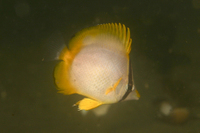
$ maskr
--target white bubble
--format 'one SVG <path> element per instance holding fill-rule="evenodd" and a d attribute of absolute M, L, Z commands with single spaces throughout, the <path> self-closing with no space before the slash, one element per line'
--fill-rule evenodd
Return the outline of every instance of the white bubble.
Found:
<path fill-rule="evenodd" d="M 109 109 L 111 105 L 104 104 L 106 105 L 102 105 L 92 110 L 94 114 L 98 117 L 103 116 L 107 114 L 108 110 Z"/>
<path fill-rule="evenodd" d="M 172 106 L 169 104 L 171 103 L 165 102 L 164 101 L 161 105 L 160 109 L 161 113 L 162 113 L 167 116 L 170 114 L 172 110 Z"/>

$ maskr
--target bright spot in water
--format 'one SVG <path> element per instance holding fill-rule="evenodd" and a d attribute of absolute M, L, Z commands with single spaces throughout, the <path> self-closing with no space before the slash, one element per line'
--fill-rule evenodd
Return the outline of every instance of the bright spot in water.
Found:
<path fill-rule="evenodd" d="M 167 116 L 168 115 L 170 114 L 172 110 L 172 106 L 167 102 L 163 102 L 161 105 L 160 109 L 161 113 L 162 113 Z"/>

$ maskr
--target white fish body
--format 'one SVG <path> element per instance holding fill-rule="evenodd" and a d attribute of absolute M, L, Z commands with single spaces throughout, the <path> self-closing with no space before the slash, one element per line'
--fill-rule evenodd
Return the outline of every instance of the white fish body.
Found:
<path fill-rule="evenodd" d="M 127 91 L 128 90 L 129 74 L 129 55 L 131 48 L 131 42 L 130 33 L 129 29 L 124 26 L 119 25 L 115 24 L 104 24 L 100 25 L 86 29 L 80 32 L 71 40 L 69 49 L 65 48 L 61 53 L 59 58 L 64 61 L 62 61 L 56 66 L 55 71 L 55 82 L 57 86 L 61 93 L 67 94 L 71 94 L 76 93 L 88 97 L 76 103 L 78 104 L 80 110 L 89 110 L 103 104 L 115 103 L 121 100 Z M 132 99 L 138 99 L 139 95 L 135 89 L 133 84 L 133 93 Z"/>

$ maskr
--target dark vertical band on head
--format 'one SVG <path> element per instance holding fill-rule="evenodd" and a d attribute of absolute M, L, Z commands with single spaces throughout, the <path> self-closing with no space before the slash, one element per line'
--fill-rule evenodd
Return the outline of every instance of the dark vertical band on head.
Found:
<path fill-rule="evenodd" d="M 128 88 L 126 92 L 122 98 L 123 99 L 119 100 L 119 102 L 123 101 L 125 98 L 126 100 L 126 98 L 133 90 L 132 91 L 133 81 L 133 76 L 132 72 L 131 61 L 129 57 L 129 69 L 128 82 Z"/>

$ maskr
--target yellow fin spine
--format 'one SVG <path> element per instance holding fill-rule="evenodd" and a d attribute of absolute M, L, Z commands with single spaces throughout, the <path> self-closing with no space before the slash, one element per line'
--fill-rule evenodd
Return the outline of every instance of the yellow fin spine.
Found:
<path fill-rule="evenodd" d="M 122 25 L 122 41 L 125 46 L 126 46 L 125 41 L 126 43 L 126 38 L 125 40 L 126 36 L 126 30 L 125 25 Z"/>
<path fill-rule="evenodd" d="M 129 54 L 131 50 L 131 46 L 132 40 L 130 37 L 130 29 L 125 27 L 125 25 L 120 23 L 119 24 L 115 23 L 110 23 L 106 24 L 102 24 L 97 26 L 99 30 L 109 33 L 112 35 L 113 35 L 119 38 L 122 43 L 123 44 L 125 49 L 126 49 L 127 54 Z"/>

